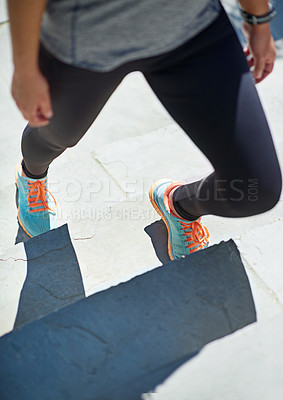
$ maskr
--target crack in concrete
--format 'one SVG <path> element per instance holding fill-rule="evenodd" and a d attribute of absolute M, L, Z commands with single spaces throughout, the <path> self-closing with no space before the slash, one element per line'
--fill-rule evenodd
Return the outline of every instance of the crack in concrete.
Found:
<path fill-rule="evenodd" d="M 47 252 L 43 253 L 36 257 L 25 259 L 10 257 L 6 258 L 8 259 L 0 258 L 0 263 L 1 261 L 5 262 L 11 259 L 15 261 L 22 261 L 29 262 L 40 258 L 43 257 L 48 254 L 54 252 L 60 251 L 71 245 L 71 246 L 73 245 L 69 242 L 63 246 L 59 248 L 48 250 Z M 91 237 L 92 238 L 95 234 Z M 74 240 L 76 240 L 75 238 Z"/>
<path fill-rule="evenodd" d="M 79 329 L 83 331 L 84 331 L 92 336 L 102 342 L 102 343 L 107 345 L 108 343 L 107 341 L 102 338 L 94 332 L 87 329 L 81 326 L 75 325 L 71 326 L 78 329 Z"/>
<path fill-rule="evenodd" d="M 61 300 L 62 301 L 77 297 L 83 295 L 84 297 L 84 293 L 79 293 L 71 296 L 63 297 L 61 298 L 57 296 L 50 290 L 44 286 L 39 283 L 37 285 L 46 291 L 53 297 L 58 300 Z"/>
<path fill-rule="evenodd" d="M 86 240 L 90 240 L 94 238 L 96 234 L 95 233 L 91 236 L 87 237 L 72 237 L 72 240 L 76 241 L 83 240 L 81 241 Z"/>
<path fill-rule="evenodd" d="M 103 170 L 109 177 L 117 186 L 125 196 L 125 192 L 115 177 L 113 177 L 105 166 L 106 165 L 113 163 L 117 163 L 117 161 L 110 161 L 106 163 L 101 162 L 93 152 L 91 156 L 94 160 L 96 161 Z"/>
<path fill-rule="evenodd" d="M 15 261 L 22 261 L 26 262 L 29 260 L 25 259 L 10 257 L 9 257 L 6 259 L 0 258 L 0 262 L 5 262 L 10 260 L 11 259 Z"/>
<path fill-rule="evenodd" d="M 94 332 L 84 327 L 77 325 L 70 325 L 66 326 L 58 323 L 51 322 L 52 326 L 56 326 L 56 327 L 65 329 L 69 330 L 73 328 L 75 328 L 79 330 L 81 330 L 87 333 L 103 343 L 107 345 L 109 343 L 100 336 Z M 110 349 L 108 350 L 109 354 L 111 353 Z"/>
<path fill-rule="evenodd" d="M 229 316 L 229 312 L 227 309 L 227 308 L 224 303 L 222 307 L 218 305 L 214 304 L 206 298 L 198 294 L 197 293 L 197 297 L 207 303 L 211 306 L 217 309 L 223 313 L 226 319 L 230 330 L 233 332 L 235 331 L 235 328 L 233 328 L 233 325 L 231 321 Z"/>
<path fill-rule="evenodd" d="M 43 253 L 36 257 L 30 258 L 28 258 L 28 262 L 41 258 L 50 253 L 57 252 L 62 250 L 69 246 L 70 246 L 70 242 L 67 243 L 63 246 L 59 248 L 53 249 L 48 250 L 47 252 Z"/>

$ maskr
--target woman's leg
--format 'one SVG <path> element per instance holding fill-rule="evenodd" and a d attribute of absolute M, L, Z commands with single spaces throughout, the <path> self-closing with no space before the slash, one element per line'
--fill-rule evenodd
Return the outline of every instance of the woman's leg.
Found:
<path fill-rule="evenodd" d="M 45 173 L 50 163 L 68 147 L 74 146 L 83 136 L 99 113 L 110 96 L 124 77 L 123 69 L 119 69 L 106 73 L 98 73 L 70 66 L 59 61 L 50 55 L 45 49 L 41 49 L 40 58 L 40 65 L 43 73 L 49 82 L 54 116 L 51 120 L 49 125 L 45 127 L 35 128 L 28 126 L 25 128 L 22 139 L 22 151 L 26 170 L 30 175 L 39 176 Z"/>
<path fill-rule="evenodd" d="M 209 214 L 231 217 L 240 217 L 253 215 L 269 210 L 278 202 L 281 190 L 281 173 L 269 128 L 240 44 L 224 10 L 217 20 L 198 36 L 163 59 L 158 68 L 151 71 L 144 71 L 145 77 L 156 94 L 167 110 L 211 162 L 215 170 L 212 174 L 203 180 L 179 187 L 174 194 L 174 208 L 183 218 L 192 220 L 202 215 Z"/>
<path fill-rule="evenodd" d="M 16 182 L 18 189 L 18 221 L 27 234 L 33 237 L 57 227 L 56 208 L 56 202 L 52 195 L 48 194 L 46 174 L 49 164 L 67 148 L 75 145 L 83 136 L 126 73 L 124 69 L 120 68 L 108 73 L 98 73 L 70 66 L 59 61 L 41 48 L 40 59 L 40 66 L 50 85 L 51 98 L 54 115 L 48 126 L 37 128 L 27 126 L 23 134 L 22 141 L 23 163 L 17 166 Z"/>

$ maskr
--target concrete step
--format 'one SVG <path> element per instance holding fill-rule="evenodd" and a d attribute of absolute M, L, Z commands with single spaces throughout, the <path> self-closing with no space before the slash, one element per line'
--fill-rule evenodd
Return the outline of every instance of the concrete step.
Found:
<path fill-rule="evenodd" d="M 216 400 L 220 399 L 231 400 L 257 400 L 282 399 L 282 359 L 283 355 L 282 342 L 283 314 L 272 316 L 266 324 L 253 324 L 231 335 L 210 344 L 195 358 L 181 367 L 162 384 L 157 389 L 155 393 L 143 396 L 143 400 L 175 400 L 178 392 L 178 400 L 196 399 L 207 400 Z"/>

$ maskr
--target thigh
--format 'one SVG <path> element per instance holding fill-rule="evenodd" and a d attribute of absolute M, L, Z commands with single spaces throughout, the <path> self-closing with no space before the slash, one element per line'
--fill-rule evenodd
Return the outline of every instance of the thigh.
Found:
<path fill-rule="evenodd" d="M 59 147 L 68 147 L 76 144 L 88 129 L 103 107 L 113 92 L 119 84 L 125 75 L 122 68 L 110 72 L 104 73 L 96 72 L 75 67 L 61 62 L 55 58 L 42 47 L 40 54 L 40 66 L 43 73 L 49 82 L 54 116 L 47 127 L 38 129 L 39 134 L 43 136 L 45 140 L 51 142 Z"/>
<path fill-rule="evenodd" d="M 175 62 L 166 63 L 158 69 L 143 73 L 151 87 L 170 114 L 208 158 L 215 169 L 217 176 L 244 176 L 268 178 L 275 173 L 277 179 L 280 173 L 277 159 L 269 128 L 250 73 L 242 48 L 226 15 L 223 11 L 219 18 L 209 27 L 175 54 Z"/>

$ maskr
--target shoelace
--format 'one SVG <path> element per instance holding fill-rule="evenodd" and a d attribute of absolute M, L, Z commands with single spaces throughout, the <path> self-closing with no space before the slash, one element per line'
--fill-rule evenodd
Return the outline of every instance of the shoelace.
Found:
<path fill-rule="evenodd" d="M 209 241 L 209 233 L 206 227 L 201 224 L 200 221 L 201 220 L 197 220 L 192 222 L 188 222 L 180 221 L 180 224 L 185 236 L 187 236 L 186 241 L 187 242 L 193 241 L 194 243 L 189 244 L 188 243 L 187 248 L 191 249 L 191 248 L 196 247 L 195 248 L 190 251 L 191 253 L 200 249 L 204 247 Z M 195 247 L 198 242 L 199 246 Z M 191 229 L 190 232 L 186 230 Z"/>
<path fill-rule="evenodd" d="M 54 197 L 51 192 L 47 189 L 46 184 L 47 180 L 46 179 L 42 181 L 38 180 L 34 182 L 32 181 L 28 181 L 28 188 L 29 192 L 27 200 L 29 205 L 30 211 L 31 212 L 38 212 L 48 210 L 54 212 L 55 210 L 51 209 L 48 205 L 46 194 L 49 193 L 53 199 L 54 200 L 55 208 L 56 209 L 57 205 L 56 201 Z"/>

